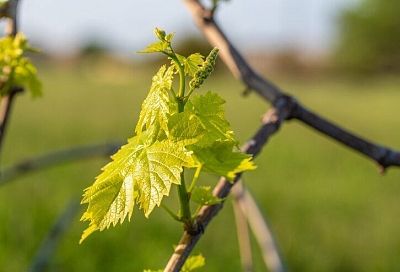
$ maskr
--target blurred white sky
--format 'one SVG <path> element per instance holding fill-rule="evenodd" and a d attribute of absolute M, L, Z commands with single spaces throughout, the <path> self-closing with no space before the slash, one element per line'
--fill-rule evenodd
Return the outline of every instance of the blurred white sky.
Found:
<path fill-rule="evenodd" d="M 152 29 L 157 26 L 176 33 L 178 38 L 197 31 L 189 14 L 180 0 L 40 0 L 22 0 L 21 19 L 22 30 L 35 41 L 39 41 L 43 49 L 59 52 L 72 51 L 85 39 L 102 38 L 117 51 L 124 53 L 137 51 L 152 40 Z M 226 31 L 229 37 L 241 48 L 256 48 L 262 45 L 270 48 L 286 46 L 314 50 L 328 48 L 335 32 L 335 18 L 339 10 L 358 0 L 234 0 L 222 5 L 218 16 L 218 20 Z"/>

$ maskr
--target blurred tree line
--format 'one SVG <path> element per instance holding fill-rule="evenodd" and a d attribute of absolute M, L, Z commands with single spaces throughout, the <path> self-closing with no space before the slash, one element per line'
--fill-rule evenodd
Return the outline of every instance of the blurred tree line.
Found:
<path fill-rule="evenodd" d="M 364 74 L 400 74 L 400 0 L 358 0 L 357 3 L 350 8 L 345 10 L 338 19 L 339 27 L 339 32 L 338 43 L 333 54 L 333 58 L 328 65 L 330 68 L 332 63 L 340 72 Z M 276 52 L 271 56 L 257 56 L 257 62 L 273 63 L 273 69 L 285 72 L 294 72 L 294 74 L 298 74 L 302 72 L 310 72 L 311 67 L 316 71 L 324 70 L 324 65 L 320 66 L 312 63 L 306 67 L 298 57 L 302 55 L 301 52 L 297 52 L 290 50 Z M 187 34 L 179 41 L 177 51 L 184 55 L 188 55 L 193 52 L 199 52 L 206 56 L 211 49 L 209 44 L 201 37 Z M 92 39 L 83 45 L 78 55 L 82 59 L 96 59 L 109 53 L 109 48 L 105 45 L 103 40 L 96 39 Z M 152 64 L 165 61 L 160 57 L 156 57 L 147 62 Z M 268 67 L 270 72 L 272 67 Z M 218 66 L 222 66 L 219 62 Z"/>
<path fill-rule="evenodd" d="M 363 0 L 351 9 L 345 11 L 339 19 L 340 29 L 339 44 L 335 53 L 335 60 L 339 67 L 344 68 L 348 71 L 363 73 L 370 73 L 374 72 L 387 73 L 396 73 L 400 72 L 400 0 Z"/>

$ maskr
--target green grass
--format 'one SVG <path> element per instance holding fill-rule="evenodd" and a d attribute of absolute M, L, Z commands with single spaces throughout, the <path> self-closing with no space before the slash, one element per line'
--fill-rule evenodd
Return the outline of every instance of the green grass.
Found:
<path fill-rule="evenodd" d="M 315 132 L 295 120 L 284 125 L 279 134 L 273 137 L 261 156 L 257 159 L 258 169 L 246 175 L 245 182 L 257 199 L 276 236 L 290 271 L 399 271 L 400 233 L 400 170 L 391 168 L 385 176 L 380 176 L 375 165 L 361 156 Z M 2 156 L 2 165 L 8 165 L 27 157 L 53 150 L 79 145 L 127 139 L 132 134 L 142 101 L 150 84 L 151 74 L 145 71 L 117 70 L 103 66 L 91 69 L 55 67 L 44 68 L 41 74 L 44 84 L 44 97 L 33 101 L 27 96 L 20 97 L 15 105 Z M 0 266 L 2 271 L 25 271 L 51 226 L 70 199 L 81 195 L 83 189 L 90 185 L 106 160 L 98 159 L 62 165 L 26 176 L 0 188 Z M 86 226 L 76 218 L 69 232 L 62 238 L 48 271 L 141 271 L 145 268 L 160 268 L 164 266 L 180 236 L 182 227 L 173 221 L 161 210 L 156 210 L 148 220 L 138 211 L 131 222 L 91 236 L 83 245 L 78 245 L 80 234 Z M 397 108 L 400 101 L 399 80 L 377 80 L 366 83 L 323 79 L 307 80 L 279 79 L 275 82 L 292 92 L 308 107 L 366 137 L 400 150 L 400 131 Z M 241 271 L 232 208 L 229 199 L 223 211 L 207 229 L 195 252 L 202 252 L 206 258 L 207 265 L 204 271 Z M 242 142 L 254 133 L 260 124 L 260 117 L 269 107 L 255 95 L 245 98 L 239 96 L 243 86 L 227 75 L 211 77 L 205 89 L 217 90 L 227 101 L 227 115 Z M 257 271 L 265 271 L 259 253 L 255 257 Z M 202 179 L 212 184 L 218 178 L 206 176 Z"/>

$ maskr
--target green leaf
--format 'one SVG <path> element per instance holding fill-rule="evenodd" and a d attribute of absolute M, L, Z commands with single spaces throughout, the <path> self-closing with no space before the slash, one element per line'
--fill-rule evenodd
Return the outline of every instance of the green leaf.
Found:
<path fill-rule="evenodd" d="M 224 200 L 217 197 L 212 194 L 211 187 L 207 186 L 200 186 L 194 188 L 191 194 L 191 200 L 196 203 L 200 205 L 207 205 L 209 206 L 218 204 L 222 202 Z"/>
<path fill-rule="evenodd" d="M 170 54 L 172 53 L 171 46 L 171 42 L 173 38 L 173 34 L 172 33 L 168 34 L 163 30 L 158 28 L 155 28 L 154 32 L 155 36 L 160 40 L 149 45 L 144 49 L 138 52 L 139 53 L 155 53 L 157 52 L 162 53 L 166 53 Z"/>
<path fill-rule="evenodd" d="M 190 272 L 202 267 L 205 265 L 205 258 L 200 254 L 201 255 L 192 256 L 187 259 L 184 265 L 181 270 L 181 272 Z"/>
<path fill-rule="evenodd" d="M 161 128 L 164 132 L 168 134 L 168 119 L 170 114 L 172 113 L 173 106 L 172 104 L 176 101 L 170 101 L 169 93 L 172 89 L 172 84 L 174 69 L 171 65 L 167 70 L 166 66 L 162 66 L 158 72 L 153 78 L 151 88 L 147 97 L 142 104 L 140 116 L 135 131 L 138 134 L 145 130 L 146 130 L 155 125 Z"/>
<path fill-rule="evenodd" d="M 165 34 L 167 33 L 163 30 L 159 28 L 155 28 L 154 31 L 155 36 L 161 41 L 166 42 L 169 44 L 171 43 L 174 36 L 174 34 L 173 33 Z"/>
<path fill-rule="evenodd" d="M 159 206 L 161 203 L 162 197 L 169 194 L 171 184 L 180 184 L 181 180 L 180 175 L 184 167 L 190 168 L 195 166 L 195 163 L 190 152 L 186 150 L 184 144 L 181 142 L 175 142 L 168 140 L 157 142 L 141 153 L 137 160 L 136 170 L 134 173 L 134 179 L 137 181 L 138 199 L 140 206 L 144 211 L 147 218 L 156 205 Z"/>
<path fill-rule="evenodd" d="M 86 189 L 83 198 L 82 203 L 87 203 L 88 207 L 81 219 L 83 221 L 90 221 L 89 227 L 82 235 L 81 242 L 92 233 L 97 230 L 101 231 L 124 221 L 127 216 L 130 220 L 136 202 L 143 211 L 147 218 L 155 206 L 160 206 L 163 196 L 168 195 L 172 184 L 180 184 L 180 175 L 184 167 L 194 167 L 194 162 L 190 151 L 186 150 L 183 143 L 166 140 L 148 145 L 148 134 L 144 133 L 140 137 L 136 136 L 129 140 L 128 144 L 122 147 L 116 154 L 112 156 L 112 161 L 103 168 L 103 172 L 97 177 L 95 183 L 90 187 Z"/>
<path fill-rule="evenodd" d="M 192 54 L 186 58 L 186 57 L 176 54 L 180 63 L 184 65 L 184 68 L 185 74 L 190 76 L 193 77 L 196 73 L 202 66 L 204 62 L 204 57 L 199 53 L 196 53 Z M 177 64 L 173 62 L 175 65 Z"/>
<path fill-rule="evenodd" d="M 40 82 L 37 77 L 37 71 L 28 58 L 24 57 L 24 54 L 28 51 L 32 51 L 28 44 L 24 34 L 19 33 L 14 37 L 4 37 L 0 39 L 0 96 L 7 95 L 13 87 L 17 86 L 29 89 L 34 97 L 40 95 L 42 87 Z"/>
<path fill-rule="evenodd" d="M 161 41 L 165 41 L 166 36 L 166 32 L 163 30 L 159 28 L 155 28 L 154 31 L 155 36 Z"/>
<path fill-rule="evenodd" d="M 208 92 L 204 95 L 197 95 L 192 98 L 190 102 L 187 103 L 186 107 L 196 115 L 200 122 L 207 131 L 200 141 L 197 145 L 201 146 L 205 146 L 210 145 L 216 141 L 221 141 L 228 140 L 236 143 L 238 141 L 235 140 L 233 131 L 231 130 L 229 122 L 225 118 L 223 106 L 225 102 L 221 97 L 214 93 Z"/>
<path fill-rule="evenodd" d="M 158 52 L 162 53 L 164 52 L 168 52 L 169 45 L 167 42 L 161 41 L 157 41 L 147 46 L 147 47 L 137 53 L 154 53 Z"/>
<path fill-rule="evenodd" d="M 38 80 L 37 75 L 37 69 L 27 60 L 21 60 L 20 65 L 21 66 L 16 67 L 14 73 L 14 84 L 16 85 L 20 85 L 24 86 L 30 90 L 33 97 L 37 97 L 41 95 L 42 85 L 40 81 Z"/>
<path fill-rule="evenodd" d="M 246 171 L 255 169 L 256 167 L 252 160 L 251 156 L 238 151 L 234 151 L 234 143 L 226 141 L 225 142 L 217 141 L 210 146 L 204 147 L 198 147 L 196 144 L 190 147 L 193 151 L 195 155 L 198 160 L 203 166 L 204 170 L 226 177 L 229 180 L 233 180 L 237 174 Z"/>
<path fill-rule="evenodd" d="M 129 140 L 128 144 L 122 146 L 118 152 L 112 156 L 112 161 L 102 168 L 103 172 L 97 177 L 95 183 L 90 187 L 85 190 L 81 204 L 88 203 L 87 211 L 82 216 L 81 221 L 90 221 L 89 229 L 88 227 L 82 235 L 80 243 L 96 230 L 103 230 L 110 227 L 111 223 L 114 227 L 119 222 L 123 222 L 127 215 L 129 220 L 133 212 L 134 202 L 134 183 L 131 176 L 126 173 L 129 168 L 128 162 L 143 148 L 143 145 L 139 145 L 139 137 L 134 137 Z"/>
<path fill-rule="evenodd" d="M 204 57 L 200 54 L 199 53 L 195 53 L 186 58 L 186 60 L 184 64 L 185 66 L 185 73 L 186 73 L 191 76 L 194 76 L 195 74 L 200 68 L 204 61 Z"/>
<path fill-rule="evenodd" d="M 192 91 L 200 86 L 213 70 L 219 49 L 213 49 L 205 60 L 200 54 L 193 54 L 186 58 L 174 53 L 170 45 L 173 35 L 156 28 L 155 33 L 159 41 L 146 48 L 143 52 L 162 52 L 175 62 L 184 64 L 185 72 L 180 66 L 179 98 L 173 90 L 173 78 L 177 69 L 176 65 L 162 66 L 152 80 L 152 84 L 148 95 L 142 104 L 139 120 L 135 129 L 136 135 L 112 157 L 112 161 L 105 166 L 102 173 L 97 177 L 93 185 L 85 190 L 82 203 L 88 204 L 86 212 L 82 216 L 81 221 L 89 221 L 89 227 L 82 233 L 81 242 L 96 230 L 101 231 L 131 218 L 135 205 L 142 209 L 147 218 L 156 206 L 160 206 L 164 197 L 170 194 L 171 185 L 181 185 L 184 168 L 198 168 L 189 189 L 192 200 L 202 205 L 213 205 L 222 201 L 212 195 L 209 187 L 193 188 L 202 169 L 233 179 L 237 173 L 255 168 L 250 156 L 244 154 L 235 149 L 237 142 L 224 113 L 223 105 L 225 101 L 216 94 L 210 92 L 190 98 Z M 180 189 L 181 210 L 182 218 L 177 219 L 188 224 L 192 217 L 188 207 L 189 195 L 182 185 Z M 188 260 L 182 271 L 190 271 L 204 265 L 204 258 L 199 255 Z M 26 77 L 27 72 L 34 73 L 33 67 L 25 65 L 29 69 L 21 70 L 16 69 L 13 76 L 18 79 Z M 184 97 L 185 78 L 188 74 L 193 77 L 189 84 L 189 92 Z M 30 81 L 31 86 L 34 90 L 36 81 Z M 21 52 L 17 50 L 12 53 L 18 56 Z"/>
<path fill-rule="evenodd" d="M 174 140 L 178 141 L 182 141 L 185 145 L 189 145 L 193 144 L 197 142 L 204 136 L 206 131 L 199 119 L 196 115 L 189 111 L 185 110 L 184 112 L 174 114 L 169 118 L 168 125 L 170 135 Z"/>

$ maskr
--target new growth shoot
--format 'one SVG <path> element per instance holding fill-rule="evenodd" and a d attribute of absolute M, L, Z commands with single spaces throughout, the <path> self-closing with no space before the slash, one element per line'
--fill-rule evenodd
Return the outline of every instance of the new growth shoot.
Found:
<path fill-rule="evenodd" d="M 192 234 L 200 230 L 196 223 L 197 209 L 192 209 L 190 203 L 198 206 L 218 204 L 221 200 L 212 195 L 210 188 L 198 185 L 197 180 L 202 171 L 210 172 L 232 180 L 237 173 L 256 168 L 251 156 L 244 154 L 237 149 L 238 143 L 224 114 L 223 105 L 225 101 L 215 93 L 195 94 L 212 72 L 218 55 L 218 49 L 214 48 L 206 58 L 197 52 L 187 57 L 175 52 L 172 45 L 173 35 L 159 29 L 155 29 L 156 41 L 139 53 L 161 53 L 169 60 L 168 64 L 162 66 L 153 78 L 149 93 L 143 103 L 134 136 L 112 156 L 112 161 L 102 168 L 102 172 L 91 186 L 84 191 L 82 203 L 89 205 L 81 220 L 89 222 L 89 226 L 83 233 L 80 243 L 96 230 L 101 231 L 122 222 L 126 219 L 130 220 L 135 206 L 142 210 L 147 218 L 155 208 L 162 205 L 173 218 L 183 223 L 185 230 Z M 176 214 L 162 203 L 164 196 L 169 196 L 172 186 L 177 186 L 180 208 Z M 186 184 L 184 171 L 191 168 L 195 170 L 191 183 Z M 178 89 L 174 89 L 174 81 L 178 74 Z"/>

